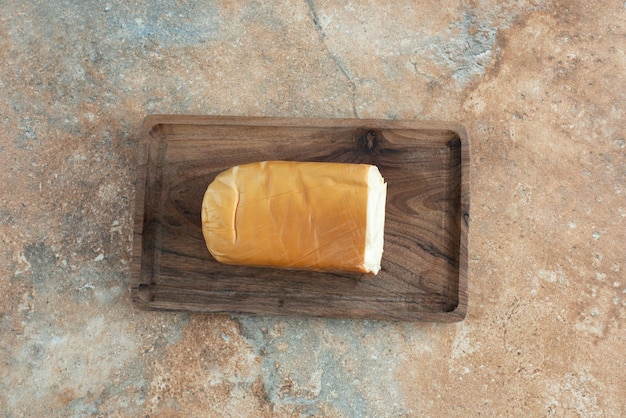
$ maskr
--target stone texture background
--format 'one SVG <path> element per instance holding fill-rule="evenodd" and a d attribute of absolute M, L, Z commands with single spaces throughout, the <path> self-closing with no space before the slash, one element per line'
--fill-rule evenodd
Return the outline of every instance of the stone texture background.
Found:
<path fill-rule="evenodd" d="M 285 2 L 201 1 L 196 2 L 18 1 L 0 1 L 0 238 L 0 413 L 4 416 L 540 416 L 626 416 L 626 108 L 626 4 L 620 1 L 477 0 L 361 1 L 302 0 Z M 151 113 L 381 118 L 454 120 L 467 124 L 472 141 L 472 200 L 470 248 L 470 307 L 467 319 L 459 324 L 412 323 L 151 313 L 134 310 L 130 303 L 129 290 L 136 145 L 142 117 Z"/>

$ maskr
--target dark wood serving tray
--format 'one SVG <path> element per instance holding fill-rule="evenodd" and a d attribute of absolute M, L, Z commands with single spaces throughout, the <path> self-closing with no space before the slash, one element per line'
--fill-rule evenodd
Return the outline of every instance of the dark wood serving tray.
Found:
<path fill-rule="evenodd" d="M 462 320 L 467 312 L 468 239 L 470 194 L 469 184 L 469 143 L 465 129 L 458 124 L 379 120 L 271 118 L 153 115 L 144 120 L 140 149 L 135 208 L 131 295 L 134 304 L 141 309 L 239 313 L 261 315 L 291 315 L 396 320 L 417 320 L 450 322 Z M 324 273 L 234 266 L 217 263 L 206 248 L 201 230 L 201 203 L 205 189 L 218 173 L 234 165 L 264 160 L 325 161 L 376 164 L 388 184 L 384 251 L 381 272 L 377 275 Z"/>

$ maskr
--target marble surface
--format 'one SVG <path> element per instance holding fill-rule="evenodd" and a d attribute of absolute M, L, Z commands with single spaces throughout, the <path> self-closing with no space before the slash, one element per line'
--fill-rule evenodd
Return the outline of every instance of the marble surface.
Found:
<path fill-rule="evenodd" d="M 4 416 L 280 416 L 626 416 L 626 96 L 626 4 L 620 1 L 517 1 L 509 0 L 361 2 L 310 0 L 287 2 L 201 1 L 197 2 L 0 1 L 0 240 L 0 414 Z M 467 126 L 472 142 L 472 196 L 468 318 L 457 324 L 416 323 L 155 313 L 134 310 L 129 297 L 132 221 L 134 207 L 137 140 L 143 116 L 153 113 L 265 116 L 386 118 L 460 121 Z"/>

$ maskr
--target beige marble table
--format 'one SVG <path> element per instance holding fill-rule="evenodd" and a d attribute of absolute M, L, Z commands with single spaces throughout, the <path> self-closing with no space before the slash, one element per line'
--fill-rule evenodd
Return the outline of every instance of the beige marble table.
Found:
<path fill-rule="evenodd" d="M 306 0 L 287 2 L 201 1 L 197 2 L 9 1 L 0 2 L 0 409 L 2 417 L 35 416 L 234 416 L 616 416 L 626 416 L 626 57 L 626 7 L 622 1 L 342 1 Z M 131 246 L 138 136 L 143 116 L 155 113 L 299 117 L 449 120 L 466 124 L 472 143 L 471 172 L 472 203 L 469 248 L 469 311 L 465 322 L 446 324 L 152 313 L 134 309 L 129 298 Z"/>

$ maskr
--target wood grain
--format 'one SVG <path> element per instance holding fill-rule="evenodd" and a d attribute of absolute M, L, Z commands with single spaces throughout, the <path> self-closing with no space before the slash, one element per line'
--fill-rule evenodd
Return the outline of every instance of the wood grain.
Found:
<path fill-rule="evenodd" d="M 134 304 L 141 309 L 240 313 L 260 315 L 297 315 L 391 320 L 458 321 L 464 319 L 467 309 L 467 237 L 469 229 L 469 143 L 465 129 L 458 124 L 403 121 L 337 119 L 296 119 L 155 115 L 144 119 L 137 180 L 131 293 Z M 264 160 L 325 161 L 376 164 L 388 184 L 387 212 L 382 270 L 378 275 L 318 273 L 224 265 L 215 261 L 206 249 L 201 230 L 200 210 L 204 190 L 218 173 L 234 165 Z"/>

